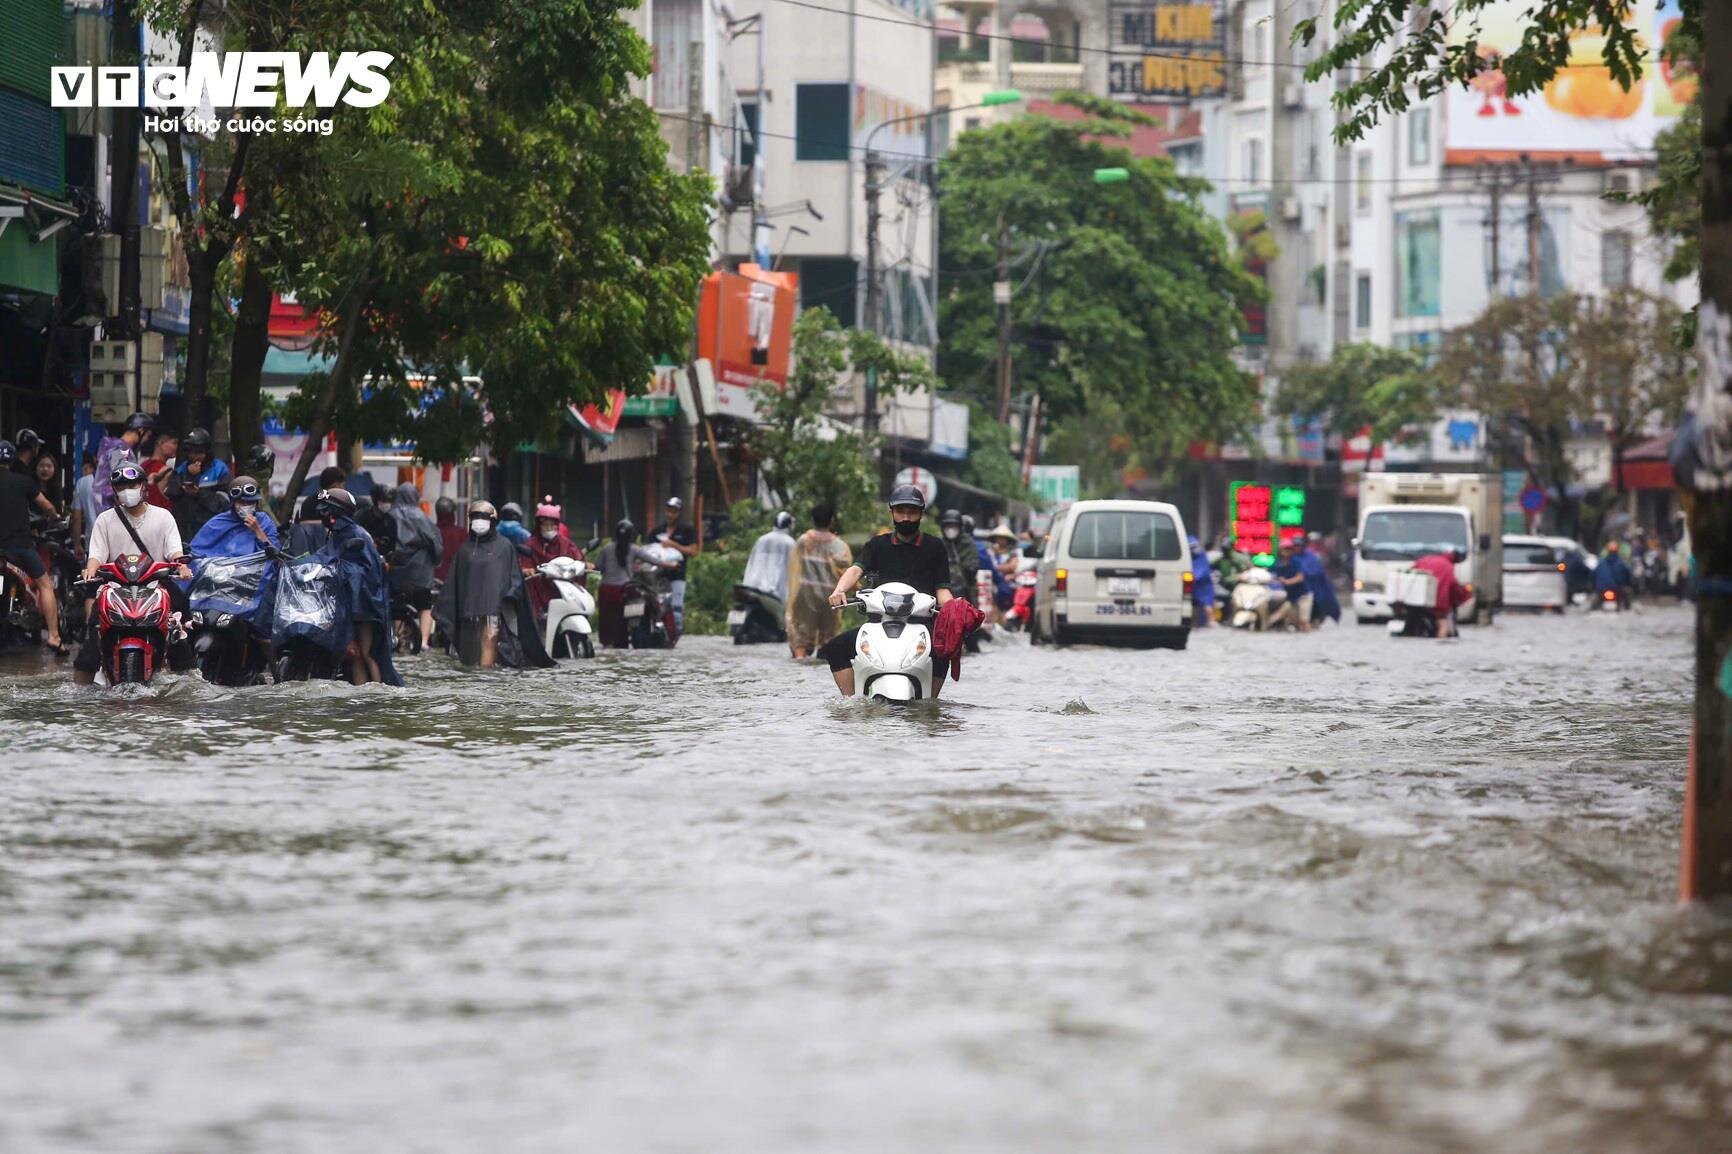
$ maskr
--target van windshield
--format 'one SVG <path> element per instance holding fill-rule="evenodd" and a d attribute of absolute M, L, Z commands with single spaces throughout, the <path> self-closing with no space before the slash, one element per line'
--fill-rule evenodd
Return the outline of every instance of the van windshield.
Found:
<path fill-rule="evenodd" d="M 1128 510 L 1124 511 L 1088 511 L 1077 516 L 1068 549 L 1070 557 L 1081 560 L 1175 561 L 1181 560 L 1181 544 L 1176 526 L 1170 516 L 1162 512 Z"/>
<path fill-rule="evenodd" d="M 1447 553 L 1455 549 L 1469 551 L 1468 523 L 1465 516 L 1454 513 L 1388 510 L 1369 513 L 1361 536 L 1360 553 L 1366 560 L 1412 560 L 1427 554 Z"/>

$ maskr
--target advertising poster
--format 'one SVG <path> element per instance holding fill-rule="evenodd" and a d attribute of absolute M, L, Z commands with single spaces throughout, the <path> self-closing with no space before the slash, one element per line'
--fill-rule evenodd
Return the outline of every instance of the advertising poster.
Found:
<path fill-rule="evenodd" d="M 1694 93 L 1697 79 L 1688 69 L 1663 66 L 1660 58 L 1665 39 L 1678 27 L 1678 0 L 1630 0 L 1628 22 L 1635 29 L 1647 59 L 1642 75 L 1628 91 L 1619 85 L 1603 62 L 1604 36 L 1598 29 L 1576 32 L 1569 60 L 1541 91 L 1512 99 L 1497 63 L 1523 41 L 1529 5 L 1518 0 L 1503 0 L 1453 24 L 1450 43 L 1476 42 L 1485 69 L 1466 87 L 1449 88 L 1446 97 L 1446 159 L 1451 165 L 1510 158 L 1523 152 L 1554 157 L 1571 156 L 1585 162 L 1639 158 L 1651 151 L 1655 135 L 1670 124 Z"/>

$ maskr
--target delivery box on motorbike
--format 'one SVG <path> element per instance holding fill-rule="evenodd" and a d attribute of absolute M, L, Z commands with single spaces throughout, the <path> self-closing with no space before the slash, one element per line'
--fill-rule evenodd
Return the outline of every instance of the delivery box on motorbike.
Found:
<path fill-rule="evenodd" d="M 1392 606 L 1428 610 L 1433 610 L 1437 603 L 1437 580 L 1431 575 L 1420 570 L 1403 569 L 1392 571 L 1389 576 L 1389 600 Z"/>

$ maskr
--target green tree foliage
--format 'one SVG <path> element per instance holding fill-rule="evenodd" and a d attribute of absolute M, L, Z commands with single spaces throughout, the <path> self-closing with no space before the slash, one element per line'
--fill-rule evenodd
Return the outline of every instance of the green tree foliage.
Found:
<path fill-rule="evenodd" d="M 1060 99 L 1086 109 L 1090 118 L 1074 122 L 1034 115 L 962 135 L 939 174 L 945 221 L 940 248 L 947 288 L 940 303 L 940 372 L 949 386 L 997 408 L 996 315 L 992 291 L 1001 225 L 1009 230 L 1013 253 L 1014 383 L 1018 393 L 1039 392 L 1050 420 L 1059 424 L 1102 399 L 1119 403 L 1133 436 L 1175 449 L 1196 439 L 1218 439 L 1245 426 L 1255 411 L 1255 387 L 1230 356 L 1240 337 L 1241 305 L 1260 299 L 1261 288 L 1235 260 L 1224 230 L 1198 203 L 1206 184 L 1179 176 L 1166 158 L 1137 159 L 1111 141 L 1135 118 L 1107 102 L 1069 96 Z M 1092 173 L 1102 167 L 1125 167 L 1130 180 L 1097 186 Z"/>
<path fill-rule="evenodd" d="M 1376 441 L 1396 440 L 1407 427 L 1429 423 L 1437 417 L 1439 383 L 1417 353 L 1365 343 L 1336 346 L 1327 362 L 1295 365 L 1285 371 L 1273 407 L 1278 414 L 1322 421 L 1329 431 L 1350 437 L 1369 425 Z"/>
<path fill-rule="evenodd" d="M 763 423 L 752 428 L 749 441 L 767 490 L 802 523 L 813 505 L 822 502 L 834 505 L 845 526 L 856 529 L 878 520 L 879 481 L 866 438 L 824 413 L 835 405 L 851 373 L 875 370 L 881 392 L 933 387 L 935 382 L 923 361 L 897 352 L 876 335 L 863 330 L 845 330 L 826 308 L 805 309 L 794 323 L 793 362 L 785 389 L 764 382 L 756 388 Z"/>
<path fill-rule="evenodd" d="M 413 439 L 427 460 L 465 456 L 483 436 L 504 451 L 553 427 L 565 406 L 597 400 L 613 387 L 636 391 L 649 381 L 657 356 L 685 346 L 699 279 L 708 268 L 707 177 L 672 174 L 654 114 L 629 87 L 650 70 L 650 50 L 623 18 L 628 0 L 453 0 L 433 6 L 363 0 L 283 30 L 283 50 L 329 50 L 331 43 L 360 44 L 392 53 L 390 97 L 372 109 L 336 109 L 332 134 L 274 141 L 248 161 L 247 182 L 263 205 L 247 238 L 270 264 L 272 283 L 322 313 L 320 350 L 334 357 L 332 371 L 306 380 L 286 416 L 319 437 L 338 424 L 355 439 Z"/>
<path fill-rule="evenodd" d="M 1689 356 L 1670 337 L 1680 313 L 1671 303 L 1635 290 L 1622 290 L 1603 299 L 1567 293 L 1544 299 L 1532 296 L 1495 301 L 1477 320 L 1447 335 L 1438 365 L 1444 403 L 1486 413 L 1492 439 L 1505 459 L 1518 465 L 1551 493 L 1571 533 L 1582 529 L 1580 511 L 1567 490 L 1578 477 L 1568 449 L 1577 423 L 1601 422 L 1612 444 L 1615 462 L 1656 423 L 1676 421 L 1691 380 Z"/>
<path fill-rule="evenodd" d="M 1013 430 L 997 421 L 981 404 L 970 404 L 969 453 L 961 468 L 961 478 L 966 482 L 1013 500 L 1030 500 L 1032 495 L 1022 481 L 1022 467 L 1015 443 Z"/>

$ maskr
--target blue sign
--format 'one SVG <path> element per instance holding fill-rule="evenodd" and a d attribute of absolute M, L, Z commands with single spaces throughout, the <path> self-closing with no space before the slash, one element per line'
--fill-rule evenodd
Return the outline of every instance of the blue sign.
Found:
<path fill-rule="evenodd" d="M 1537 487 L 1530 486 L 1522 490 L 1520 501 L 1522 508 L 1530 514 L 1537 514 L 1545 507 L 1546 499 L 1544 491 Z"/>

